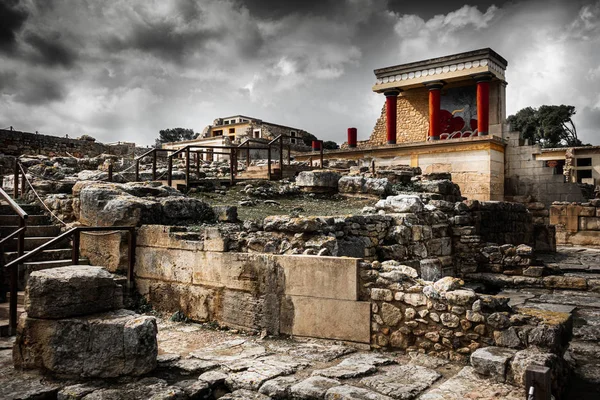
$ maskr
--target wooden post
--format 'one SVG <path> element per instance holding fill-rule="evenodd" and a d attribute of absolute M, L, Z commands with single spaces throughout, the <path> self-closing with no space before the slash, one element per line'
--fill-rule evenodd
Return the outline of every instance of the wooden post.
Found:
<path fill-rule="evenodd" d="M 250 167 L 251 163 L 250 158 L 250 143 L 251 142 L 247 141 L 247 145 L 246 156 L 247 156 L 246 163 L 247 168 Z"/>
<path fill-rule="evenodd" d="M 310 167 L 314 166 L 313 165 L 313 160 L 311 155 L 309 158 Z"/>
<path fill-rule="evenodd" d="M 10 335 L 15 335 L 17 326 L 18 285 L 19 265 L 13 265 L 10 271 L 10 283 L 9 322 Z M 19 233 L 17 240 L 17 258 L 23 256 L 25 244 L 25 229 Z M 26 228 L 26 222 L 25 218 L 19 218 L 19 228 Z"/>
<path fill-rule="evenodd" d="M 155 181 L 157 180 L 157 151 L 155 148 L 153 152 L 152 171 L 152 180 Z"/>
<path fill-rule="evenodd" d="M 79 263 L 79 259 L 80 237 L 81 233 L 79 230 L 75 230 L 73 234 L 72 251 L 72 264 L 74 265 L 78 265 Z"/>
<path fill-rule="evenodd" d="M 185 157 L 186 155 L 186 164 L 185 175 L 186 187 L 186 191 L 189 190 L 190 180 L 190 160 L 191 162 L 190 155 L 190 151 L 189 147 L 187 147 Z"/>
<path fill-rule="evenodd" d="M 535 365 L 529 365 L 525 372 L 525 383 L 526 397 L 529 393 L 530 387 L 534 388 L 533 400 L 551 400 L 551 373 L 549 368 L 547 367 Z"/>
<path fill-rule="evenodd" d="M 111 182 L 113 181 L 113 164 L 112 160 L 109 161 L 108 170 L 108 181 Z"/>
<path fill-rule="evenodd" d="M 320 164 L 321 162 L 320 168 L 322 169 L 324 168 L 323 161 L 323 142 L 321 139 L 320 144 Z"/>
<path fill-rule="evenodd" d="M 135 180 L 136 182 L 139 181 L 139 174 L 140 160 L 138 159 L 136 160 L 135 175 Z"/>
<path fill-rule="evenodd" d="M 271 180 L 271 145 L 269 145 L 267 150 L 268 160 L 268 180 Z"/>
<path fill-rule="evenodd" d="M 167 160 L 168 164 L 167 179 L 168 186 L 171 186 L 172 184 L 172 155 L 169 155 Z"/>
<path fill-rule="evenodd" d="M 230 182 L 233 187 L 235 180 L 235 165 L 234 167 L 235 159 L 235 151 L 232 147 L 230 150 Z"/>
<path fill-rule="evenodd" d="M 280 155 L 279 159 L 280 169 L 280 179 L 283 179 L 283 147 L 284 149 L 283 142 L 283 136 L 281 135 L 279 140 L 280 144 L 279 149 Z"/>
<path fill-rule="evenodd" d="M 21 193 L 21 198 L 25 198 L 26 186 L 26 176 L 24 172 L 22 172 L 21 175 L 21 185 L 20 189 Z"/>
<path fill-rule="evenodd" d="M 134 226 L 128 232 L 128 265 L 127 282 L 130 290 L 133 288 L 134 274 L 135 257 L 136 243 L 136 231 Z"/>
<path fill-rule="evenodd" d="M 201 160 L 200 151 L 196 151 L 195 153 L 196 165 L 196 170 L 197 178 L 200 179 L 200 164 Z"/>
<path fill-rule="evenodd" d="M 15 157 L 14 172 L 13 194 L 13 198 L 16 200 L 19 194 L 19 165 L 17 157 L 16 159 Z"/>
<path fill-rule="evenodd" d="M 371 168 L 372 170 L 372 174 L 375 175 L 375 162 L 376 161 L 372 160 Z"/>
<path fill-rule="evenodd" d="M 291 145 L 288 145 L 287 150 L 288 148 L 287 161 L 288 161 L 288 165 L 291 165 Z"/>

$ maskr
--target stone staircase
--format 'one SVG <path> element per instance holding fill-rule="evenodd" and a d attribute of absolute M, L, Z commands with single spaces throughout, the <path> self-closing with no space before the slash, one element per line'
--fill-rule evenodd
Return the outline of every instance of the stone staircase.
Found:
<path fill-rule="evenodd" d="M 50 268 L 72 265 L 72 248 L 70 242 L 66 240 L 35 256 L 32 260 L 24 263 L 19 270 L 18 316 L 24 311 L 24 290 L 28 277 L 32 272 Z M 43 214 L 41 207 L 36 205 L 20 205 L 28 215 L 24 252 L 26 253 L 53 239 L 60 234 L 61 226 L 52 223 L 49 217 Z M 0 238 L 4 237 L 18 229 L 19 218 L 8 205 L 0 204 Z M 8 281 L 8 277 L 5 270 L 4 282 L 0 282 L 6 293 L 6 302 L 0 302 L 0 336 L 7 336 L 9 329 L 9 301 L 10 297 Z M 3 251 L 4 262 L 7 263 L 17 258 L 17 238 L 5 245 Z M 88 259 L 80 258 L 79 264 L 88 264 Z"/>

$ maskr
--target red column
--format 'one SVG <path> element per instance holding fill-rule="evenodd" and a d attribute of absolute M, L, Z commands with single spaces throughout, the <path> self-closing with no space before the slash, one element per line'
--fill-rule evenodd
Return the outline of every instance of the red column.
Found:
<path fill-rule="evenodd" d="M 321 141 L 319 140 L 313 140 L 312 143 L 312 150 L 315 151 L 320 150 L 321 146 Z"/>
<path fill-rule="evenodd" d="M 397 130 L 396 126 L 397 122 L 397 96 L 401 93 L 397 90 L 385 91 L 384 94 L 386 97 L 386 124 L 387 140 L 387 144 L 396 144 L 396 138 Z"/>
<path fill-rule="evenodd" d="M 441 100 L 441 88 L 443 87 L 444 83 L 440 81 L 430 82 L 425 84 L 429 91 L 429 140 L 439 140 L 441 132 L 440 110 Z"/>
<path fill-rule="evenodd" d="M 349 148 L 353 148 L 357 147 L 357 129 L 353 127 L 352 128 L 348 128 L 347 132 L 348 138 L 348 146 Z"/>
<path fill-rule="evenodd" d="M 488 135 L 489 131 L 489 87 L 492 76 L 490 73 L 473 76 L 477 83 L 477 93 L 476 97 L 477 105 L 477 115 L 478 121 L 477 125 L 478 135 Z"/>

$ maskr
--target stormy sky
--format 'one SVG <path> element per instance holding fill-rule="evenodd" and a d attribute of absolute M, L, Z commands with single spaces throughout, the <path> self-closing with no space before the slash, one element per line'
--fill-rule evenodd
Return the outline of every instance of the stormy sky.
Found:
<path fill-rule="evenodd" d="M 102 142 L 125 140 L 144 145 L 153 143 L 160 129 L 178 127 L 191 128 L 199 132 L 215 118 L 241 114 L 307 130 L 323 139 L 344 142 L 347 127 L 357 127 L 360 141 L 368 138 L 384 103 L 384 96 L 372 93 L 373 69 L 382 67 L 486 47 L 490 47 L 507 59 L 507 110 L 509 115 L 524 107 L 546 104 L 570 104 L 577 107 L 575 121 L 580 138 L 586 143 L 600 144 L 600 0 L 487 1 L 465 3 L 461 1 L 335 0 L 0 0 L 0 129 L 12 125 L 15 129 L 62 136 L 92 135 Z"/>

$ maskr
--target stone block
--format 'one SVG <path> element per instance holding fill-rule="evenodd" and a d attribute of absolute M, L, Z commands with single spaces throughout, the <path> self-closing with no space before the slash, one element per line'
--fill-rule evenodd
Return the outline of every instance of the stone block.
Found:
<path fill-rule="evenodd" d="M 238 216 L 237 206 L 219 205 L 217 206 L 213 206 L 213 210 L 216 216 L 218 222 L 237 222 Z"/>
<path fill-rule="evenodd" d="M 471 354 L 470 361 L 476 372 L 482 375 L 491 377 L 498 382 L 505 382 L 507 369 L 509 362 L 515 354 L 517 350 L 508 349 L 500 347 L 486 347 L 478 349 L 473 353 Z"/>
<path fill-rule="evenodd" d="M 370 343 L 370 314 L 371 306 L 369 302 L 348 301 L 297 296 L 287 296 L 282 307 L 281 324 L 281 333 L 299 336 L 344 340 L 360 343 Z M 347 318 L 350 314 L 353 318 Z"/>
<path fill-rule="evenodd" d="M 340 179 L 341 175 L 333 171 L 321 170 L 322 171 L 316 170 L 312 171 L 301 171 L 296 178 L 296 185 L 305 190 L 313 190 L 320 191 L 337 190 L 338 186 L 338 182 Z"/>
<path fill-rule="evenodd" d="M 26 313 L 21 315 L 13 352 L 13 360 L 16 368 L 44 370 L 64 376 L 86 378 L 109 378 L 127 375 L 143 375 L 155 369 L 158 349 L 156 337 L 157 329 L 155 317 L 141 316 L 127 310 L 120 310 L 77 318 L 55 320 L 32 318 Z"/>
<path fill-rule="evenodd" d="M 443 274 L 443 269 L 441 261 L 437 258 L 431 258 L 425 259 L 420 261 L 420 272 L 421 278 L 427 281 L 436 281 L 442 278 Z"/>
<path fill-rule="evenodd" d="M 389 196 L 385 199 L 378 201 L 375 206 L 377 210 L 384 210 L 389 212 L 402 213 L 417 213 L 423 211 L 424 206 L 419 196 L 413 195 L 398 195 L 394 196 Z"/>
<path fill-rule="evenodd" d="M 25 309 L 31 318 L 57 319 L 112 310 L 121 308 L 123 296 L 122 287 L 116 283 L 112 275 L 101 267 L 77 265 L 48 269 L 31 273 L 26 290 L 25 301 Z"/>

